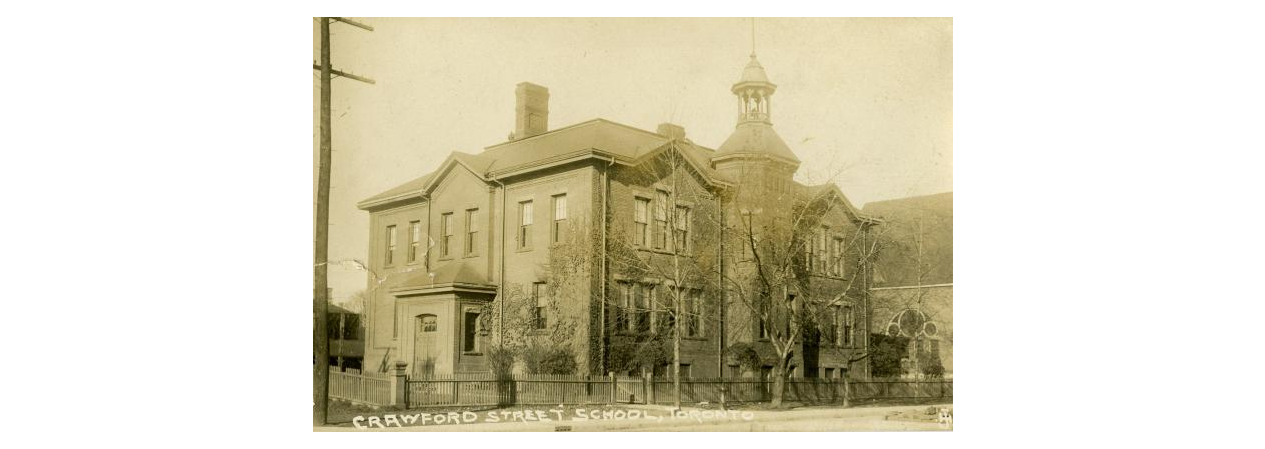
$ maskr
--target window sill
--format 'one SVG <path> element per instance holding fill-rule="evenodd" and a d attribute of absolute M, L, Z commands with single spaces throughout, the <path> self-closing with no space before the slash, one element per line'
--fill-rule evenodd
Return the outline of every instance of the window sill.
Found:
<path fill-rule="evenodd" d="M 439 261 L 450 261 L 454 259 L 454 257 L 450 256 L 441 256 L 436 260 Z"/>
<path fill-rule="evenodd" d="M 479 254 L 475 253 L 470 253 L 472 254 L 467 254 L 463 255 L 463 258 L 475 258 L 479 257 Z"/>
<path fill-rule="evenodd" d="M 531 247 L 520 247 L 515 250 L 515 252 L 519 253 L 526 252 L 530 252 L 534 249 Z"/>
<path fill-rule="evenodd" d="M 477 352 L 463 352 L 462 355 L 465 356 L 480 356 L 484 355 L 480 352 L 475 351 Z"/>
<path fill-rule="evenodd" d="M 685 257 L 691 257 L 693 253 L 676 253 L 669 250 L 664 249 L 660 249 L 645 247 L 637 247 L 636 249 L 640 251 L 647 252 L 664 255 L 675 255 Z"/>
<path fill-rule="evenodd" d="M 619 336 L 632 337 L 654 336 L 658 334 L 650 332 L 623 331 L 617 331 L 615 335 Z"/>

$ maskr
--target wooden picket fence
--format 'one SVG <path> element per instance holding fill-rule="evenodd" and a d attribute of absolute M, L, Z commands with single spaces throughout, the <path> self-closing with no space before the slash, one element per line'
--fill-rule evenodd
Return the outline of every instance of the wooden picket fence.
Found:
<path fill-rule="evenodd" d="M 641 383 L 641 379 L 624 377 L 556 375 L 516 375 L 508 379 L 499 379 L 489 374 L 456 374 L 410 378 L 407 382 L 407 399 L 409 407 L 517 405 L 602 404 L 614 402 L 628 402 L 628 398 Z M 612 386 L 616 389 L 616 394 L 612 395 Z"/>
<path fill-rule="evenodd" d="M 515 375 L 507 379 L 498 379 L 490 374 L 456 374 L 407 378 L 405 383 L 407 407 L 484 406 L 629 403 L 644 404 L 669 404 L 674 402 L 673 385 L 671 378 L 658 377 L 651 379 L 621 376 Z M 952 379 L 869 379 L 848 381 L 847 397 L 852 400 L 877 400 L 892 399 L 909 400 L 952 399 Z M 681 382 L 681 403 L 694 404 L 702 402 L 719 403 L 722 386 L 727 389 L 725 400 L 732 403 L 768 402 L 772 399 L 772 382 L 751 378 L 683 378 Z M 376 372 L 360 373 L 331 370 L 329 380 L 330 397 L 356 403 L 381 406 L 392 405 L 392 377 Z M 785 386 L 784 400 L 791 402 L 816 403 L 837 403 L 843 401 L 845 384 L 841 379 L 788 379 Z"/>
<path fill-rule="evenodd" d="M 355 403 L 373 405 L 388 405 L 391 401 L 391 380 L 385 377 L 369 376 L 331 370 L 329 374 L 329 394 L 331 398 L 346 400 Z"/>
<path fill-rule="evenodd" d="M 726 388 L 725 401 L 730 402 L 767 402 L 772 400 L 773 382 L 750 378 L 690 378 L 681 380 L 681 403 L 720 402 L 722 387 Z M 852 380 L 847 383 L 848 398 L 859 400 L 884 399 L 952 399 L 952 380 L 897 380 Z M 810 403 L 838 403 L 844 400 L 845 383 L 839 379 L 818 379 L 798 378 L 786 380 L 783 400 L 788 401 Z M 647 398 L 649 403 L 666 404 L 674 402 L 673 383 L 670 378 L 653 378 L 653 395 Z"/>
<path fill-rule="evenodd" d="M 674 402 L 673 385 L 671 378 L 647 379 L 621 376 L 515 375 L 511 378 L 499 379 L 489 374 L 457 374 L 408 378 L 407 383 L 407 407 L 478 406 L 634 403 L 643 404 L 668 404 Z M 727 388 L 726 402 L 766 402 L 772 399 L 772 382 L 749 378 L 687 378 L 681 380 L 682 403 L 693 404 L 704 402 L 719 403 L 722 386 Z M 952 399 L 952 380 L 894 380 L 860 380 L 847 382 L 848 398 L 856 400 L 891 399 Z M 814 403 L 838 403 L 843 402 L 845 383 L 838 379 L 789 379 L 785 384 L 784 401 Z"/>

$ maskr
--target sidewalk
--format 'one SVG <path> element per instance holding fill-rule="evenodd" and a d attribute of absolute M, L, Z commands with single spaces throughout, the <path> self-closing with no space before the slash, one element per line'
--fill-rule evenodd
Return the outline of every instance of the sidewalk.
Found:
<path fill-rule="evenodd" d="M 618 419 L 610 415 L 603 417 L 595 410 L 576 411 L 577 415 L 581 413 L 599 418 L 591 419 L 581 416 L 564 416 L 562 420 L 551 418 L 547 420 L 447 425 L 391 425 L 385 428 L 358 429 L 353 427 L 317 427 L 314 431 L 353 432 L 375 431 L 410 432 L 508 432 L 517 431 L 540 432 L 565 431 L 581 432 L 602 431 L 713 431 L 811 430 L 945 430 L 932 423 L 886 421 L 885 417 L 896 412 L 923 410 L 931 405 L 846 408 L 816 407 L 785 410 L 752 410 L 723 412 L 684 407 L 680 413 L 673 415 L 668 407 L 656 406 L 626 407 L 627 410 L 638 410 L 640 416 L 628 419 L 628 412 Z M 935 406 L 952 407 L 952 403 Z M 421 413 L 410 411 L 400 415 Z"/>

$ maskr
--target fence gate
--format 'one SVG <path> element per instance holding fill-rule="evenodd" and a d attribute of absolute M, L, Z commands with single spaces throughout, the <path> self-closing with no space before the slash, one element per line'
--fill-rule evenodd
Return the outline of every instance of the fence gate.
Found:
<path fill-rule="evenodd" d="M 645 380 L 635 377 L 617 376 L 615 381 L 616 389 L 615 401 L 618 403 L 646 403 L 647 398 L 645 390 Z"/>

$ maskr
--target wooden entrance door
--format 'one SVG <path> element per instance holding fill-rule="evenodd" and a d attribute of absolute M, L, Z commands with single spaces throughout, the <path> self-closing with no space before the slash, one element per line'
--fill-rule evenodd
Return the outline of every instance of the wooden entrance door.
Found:
<path fill-rule="evenodd" d="M 432 314 L 424 314 L 416 316 L 414 344 L 414 353 L 412 367 L 412 373 L 416 376 L 430 376 L 434 374 L 438 334 L 438 327 L 437 316 Z"/>

